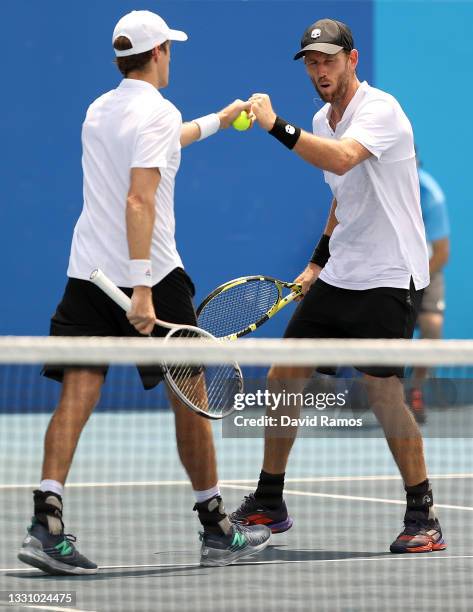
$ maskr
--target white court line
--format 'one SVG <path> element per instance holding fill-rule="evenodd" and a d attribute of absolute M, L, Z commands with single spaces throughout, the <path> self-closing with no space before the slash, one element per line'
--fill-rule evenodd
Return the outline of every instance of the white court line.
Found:
<path fill-rule="evenodd" d="M 473 555 L 448 555 L 432 553 L 395 555 L 397 554 L 368 557 L 357 557 L 338 559 L 313 559 L 256 561 L 241 559 L 241 563 L 236 563 L 229 567 L 238 567 L 244 565 L 282 565 L 290 563 L 331 563 L 348 562 L 405 560 L 410 559 L 418 561 L 422 560 L 473 559 Z M 99 570 L 121 569 L 166 568 L 194 568 L 209 569 L 202 566 L 198 563 L 165 563 L 161 564 L 120 565 L 99 566 Z M 34 570 L 31 568 L 0 568 L 0 572 L 36 572 L 41 573 L 40 570 Z M 88 611 L 83 611 L 72 609 L 76 612 L 90 612 Z M 61 612 L 68 610 L 60 607 Z"/>
<path fill-rule="evenodd" d="M 395 500 L 383 498 L 377 498 L 369 497 L 334 494 L 321 493 L 284 489 L 284 494 L 324 498 L 336 499 L 352 501 L 361 501 L 399 505 L 406 505 L 406 500 Z M 457 510 L 473 511 L 473 507 L 442 504 L 435 504 L 436 508 L 452 509 Z M 240 485 L 228 484 L 220 483 L 220 486 L 224 486 L 227 488 L 242 490 L 247 490 L 247 487 Z"/>
<path fill-rule="evenodd" d="M 385 480 L 389 481 L 402 480 L 400 475 L 374 475 L 370 476 L 340 476 L 318 477 L 296 478 L 291 478 L 285 479 L 285 482 L 332 482 L 355 481 L 381 481 Z M 429 475 L 429 479 L 464 479 L 473 478 L 473 473 L 455 473 L 451 474 Z M 221 481 L 231 483 L 237 481 Z"/>
<path fill-rule="evenodd" d="M 89 488 L 112 487 L 166 486 L 183 486 L 190 485 L 189 480 L 158 480 L 156 481 L 136 481 L 92 482 L 67 483 L 66 488 Z M 323 482 L 368 481 L 391 481 L 401 480 L 401 477 L 397 475 L 372 475 L 368 476 L 338 476 L 316 477 L 286 478 L 285 483 L 296 483 L 300 482 L 311 483 Z M 450 474 L 429 475 L 429 479 L 466 479 L 473 478 L 473 473 L 454 473 Z M 0 490 L 31 488 L 36 488 L 39 483 L 31 483 L 27 484 L 0 484 Z M 255 479 L 231 479 L 219 481 L 221 485 L 246 484 L 257 482 Z"/>
<path fill-rule="evenodd" d="M 431 553 L 422 555 L 418 554 L 402 554 L 398 555 L 394 554 L 381 557 L 362 557 L 338 559 L 295 560 L 279 561 L 247 561 L 246 563 L 242 559 L 242 563 L 255 565 L 266 564 L 305 563 L 316 563 L 339 562 L 366 561 L 391 561 L 412 559 L 418 561 L 422 560 L 459 559 L 473 558 L 473 555 L 437 555 Z"/>
<path fill-rule="evenodd" d="M 188 480 L 172 480 L 168 481 L 149 481 L 99 482 L 66 483 L 66 489 L 75 488 L 126 487 L 155 486 L 178 486 L 191 485 Z M 29 484 L 4 484 L 0 485 L 0 490 L 30 488 L 38 488 L 38 483 Z M 246 480 L 240 482 L 251 482 Z M 232 483 L 234 481 L 228 481 Z"/>

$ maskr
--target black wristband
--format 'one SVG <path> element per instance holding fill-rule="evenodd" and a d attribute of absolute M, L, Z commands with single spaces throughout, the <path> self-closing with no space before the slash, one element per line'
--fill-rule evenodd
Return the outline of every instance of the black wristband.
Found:
<path fill-rule="evenodd" d="M 323 268 L 327 262 L 330 257 L 329 244 L 330 236 L 323 234 L 313 252 L 310 262 L 315 264 Z"/>
<path fill-rule="evenodd" d="M 289 149 L 293 149 L 297 142 L 300 136 L 301 132 L 301 128 L 292 125 L 288 123 L 283 119 L 281 117 L 277 116 L 273 127 L 268 133 L 272 135 Z"/>

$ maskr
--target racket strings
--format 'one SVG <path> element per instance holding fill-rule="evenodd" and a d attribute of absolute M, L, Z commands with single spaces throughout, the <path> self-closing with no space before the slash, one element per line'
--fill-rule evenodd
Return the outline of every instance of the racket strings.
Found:
<path fill-rule="evenodd" d="M 215 417 L 232 412 L 236 394 L 242 391 L 243 385 L 241 372 L 237 366 L 224 364 L 210 365 L 171 365 L 167 364 L 167 377 L 175 391 L 186 403 L 190 403 L 192 408 L 199 410 Z M 180 329 L 171 333 L 172 337 L 187 338 L 197 338 L 202 337 L 197 331 Z"/>
<path fill-rule="evenodd" d="M 221 337 L 236 333 L 259 321 L 279 300 L 279 291 L 274 282 L 263 280 L 248 281 L 230 288 L 218 294 L 207 303 L 199 314 L 199 326 L 216 336 Z"/>

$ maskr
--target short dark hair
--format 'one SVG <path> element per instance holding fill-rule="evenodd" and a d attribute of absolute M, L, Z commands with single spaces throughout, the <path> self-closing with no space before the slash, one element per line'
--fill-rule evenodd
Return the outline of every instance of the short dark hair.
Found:
<path fill-rule="evenodd" d="M 120 71 L 124 77 L 127 77 L 130 72 L 144 70 L 152 57 L 152 50 L 141 53 L 128 56 L 116 57 L 114 61 Z M 131 49 L 132 47 L 131 41 L 125 36 L 118 36 L 113 43 L 114 49 L 121 51 Z M 167 53 L 169 45 L 169 41 L 166 41 L 158 47 L 166 53 Z"/>

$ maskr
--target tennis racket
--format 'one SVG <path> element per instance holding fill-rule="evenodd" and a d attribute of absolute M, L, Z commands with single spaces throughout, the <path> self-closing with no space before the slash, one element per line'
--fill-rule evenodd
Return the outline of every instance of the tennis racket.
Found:
<path fill-rule="evenodd" d="M 162 363 L 165 380 L 176 396 L 189 408 L 200 415 L 210 419 L 221 419 L 235 410 L 235 394 L 243 392 L 243 378 L 241 370 L 237 363 L 207 366 L 203 365 L 176 365 Z M 93 270 L 89 280 L 97 286 L 125 311 L 129 311 L 131 307 L 131 299 L 120 289 L 100 270 Z M 219 342 L 217 338 L 207 331 L 191 325 L 178 325 L 157 319 L 155 324 L 169 330 L 165 338 L 166 341 L 175 338 L 200 338 L 213 340 Z"/>
<path fill-rule="evenodd" d="M 198 323 L 201 327 L 217 337 L 232 340 L 242 337 L 254 331 L 302 294 L 300 284 L 286 282 L 267 276 L 246 276 L 229 281 L 219 286 L 206 297 L 197 309 Z M 290 293 L 283 297 L 283 292 L 286 288 Z"/>

